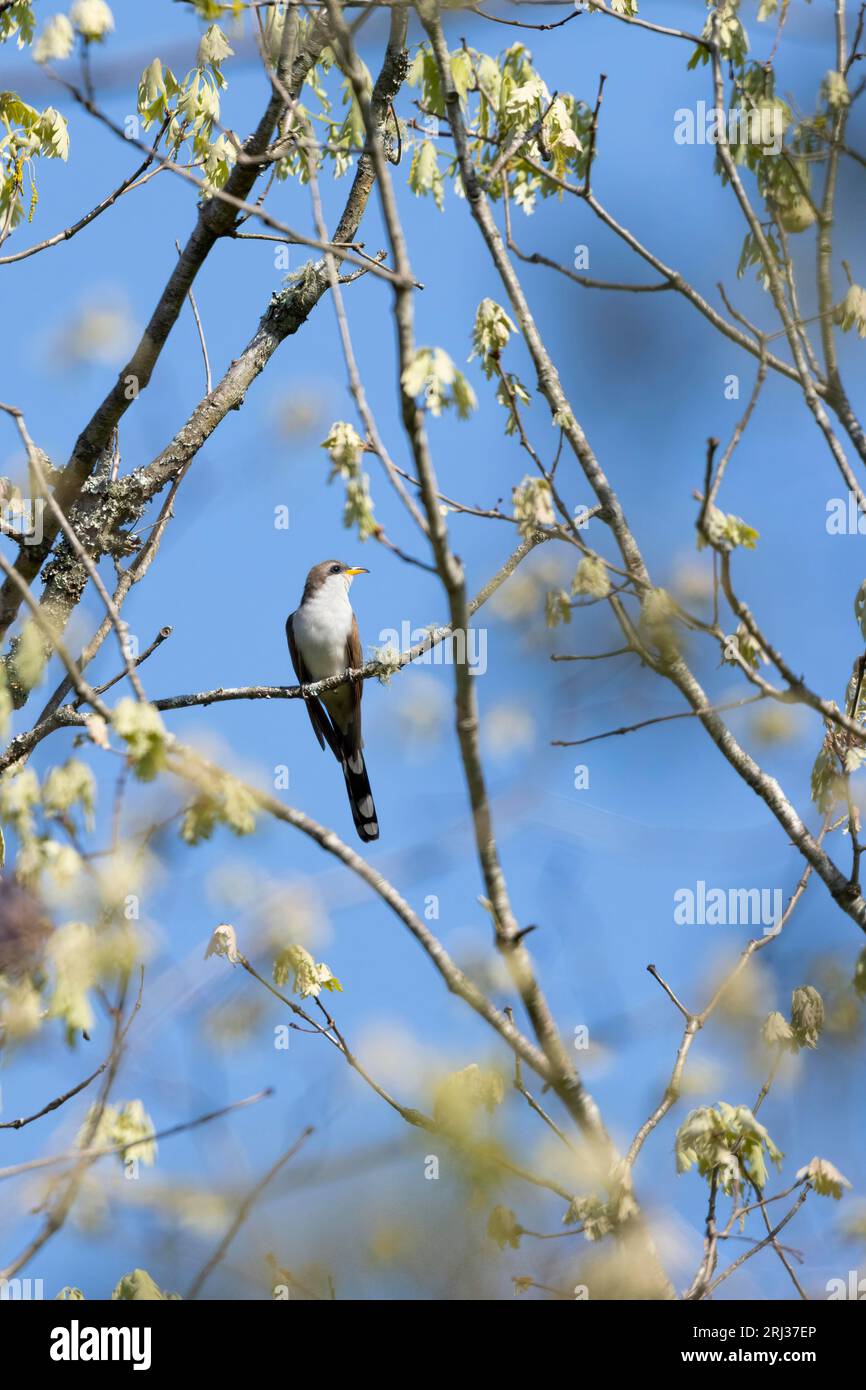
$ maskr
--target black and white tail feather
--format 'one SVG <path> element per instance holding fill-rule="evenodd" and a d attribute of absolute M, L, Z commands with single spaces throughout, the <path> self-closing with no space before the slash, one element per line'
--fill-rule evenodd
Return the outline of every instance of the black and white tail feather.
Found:
<path fill-rule="evenodd" d="M 327 711 L 319 705 L 314 728 L 323 747 L 325 741 L 342 767 L 349 801 L 356 830 L 363 842 L 372 842 L 379 838 L 378 819 L 362 749 L 353 747 L 353 731 L 343 734 Z"/>
<path fill-rule="evenodd" d="M 355 826 L 358 834 L 362 841 L 367 842 L 375 841 L 379 835 L 378 819 L 362 750 L 358 750 L 342 752 L 341 761 L 349 800 Z"/>

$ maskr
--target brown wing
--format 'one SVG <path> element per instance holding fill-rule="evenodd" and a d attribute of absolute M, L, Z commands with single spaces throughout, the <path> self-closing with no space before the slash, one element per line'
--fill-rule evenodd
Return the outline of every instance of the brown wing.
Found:
<path fill-rule="evenodd" d="M 361 700 L 363 692 L 363 681 L 352 683 L 351 688 L 353 700 L 352 713 L 352 731 L 353 751 L 360 750 L 363 746 L 361 730 Z M 358 627 L 356 618 L 353 613 L 352 623 L 346 645 L 346 661 L 347 669 L 359 669 L 363 664 L 363 657 Z"/>
<path fill-rule="evenodd" d="M 312 698 L 304 701 L 314 732 L 323 750 L 326 742 L 340 761 L 340 754 L 335 746 L 335 735 L 326 711 L 318 699 Z M 300 655 L 294 636 L 292 623 L 293 615 L 289 615 L 286 624 L 286 634 L 293 667 L 299 683 L 303 685 L 311 682 L 311 677 Z"/>

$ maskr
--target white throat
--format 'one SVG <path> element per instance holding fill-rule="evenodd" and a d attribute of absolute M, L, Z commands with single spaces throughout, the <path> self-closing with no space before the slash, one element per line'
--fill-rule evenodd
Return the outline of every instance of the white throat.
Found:
<path fill-rule="evenodd" d="M 353 613 L 348 594 L 351 577 L 342 574 L 328 577 L 315 593 L 305 599 L 293 617 L 293 629 L 298 649 L 314 681 L 344 671 L 346 667 L 346 645 L 353 622 Z"/>

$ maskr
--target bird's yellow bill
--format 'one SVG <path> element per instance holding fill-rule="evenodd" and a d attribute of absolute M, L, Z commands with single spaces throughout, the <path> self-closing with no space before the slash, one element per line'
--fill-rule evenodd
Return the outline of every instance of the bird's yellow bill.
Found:
<path fill-rule="evenodd" d="M 369 571 L 362 567 L 355 567 L 353 568 L 346 568 L 345 573 L 349 575 L 367 574 Z"/>

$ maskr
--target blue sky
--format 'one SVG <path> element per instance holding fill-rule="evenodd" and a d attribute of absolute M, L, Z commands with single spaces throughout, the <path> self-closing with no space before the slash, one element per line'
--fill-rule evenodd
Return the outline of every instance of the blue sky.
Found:
<path fill-rule="evenodd" d="M 163 1287 L 184 1288 L 218 1235 L 189 1232 L 150 1205 L 161 1183 L 244 1191 L 306 1123 L 317 1126 L 292 1178 L 277 1184 L 207 1292 L 262 1296 L 261 1256 L 333 1268 L 340 1297 L 460 1297 L 468 1279 L 494 1297 L 510 1294 L 509 1276 L 553 1269 L 546 1245 L 500 1255 L 484 1236 L 485 1206 L 459 1219 L 459 1179 L 422 1180 L 423 1147 L 319 1039 L 294 1034 L 287 1054 L 271 1044 L 280 1015 L 267 1005 L 243 1042 L 213 1048 L 208 1029 L 214 1011 L 262 1003 L 251 980 L 201 956 L 214 925 L 231 920 L 250 954 L 268 915 L 303 916 L 315 946 L 344 984 L 336 1017 L 356 1050 L 408 1104 L 430 1104 L 425 1068 L 505 1061 L 493 1035 L 447 992 L 401 924 L 359 883 L 288 826 L 266 823 L 251 841 L 221 833 L 195 851 L 161 838 L 162 872 L 143 904 L 156 947 L 118 1095 L 141 1098 L 160 1129 L 271 1085 L 277 1093 L 255 1109 L 170 1141 L 101 1229 L 68 1228 L 32 1264 L 48 1295 L 69 1282 L 103 1298 L 127 1269 L 144 1264 Z M 544 629 L 543 590 L 570 577 L 569 558 L 545 546 L 525 567 L 537 577 L 534 609 L 517 621 L 496 604 L 482 610 L 489 669 L 477 678 L 496 827 L 517 919 L 537 923 L 532 953 L 565 1037 L 589 1026 L 588 1081 L 615 1139 L 626 1144 L 661 1095 L 681 1033 L 679 1017 L 645 969 L 649 961 L 695 1009 L 749 936 L 744 927 L 676 926 L 673 893 L 696 884 L 793 889 L 802 867 L 778 825 L 688 719 L 575 750 L 549 746 L 683 708 L 674 691 L 626 660 L 554 666 L 550 653 L 601 651 L 620 644 L 604 605 L 575 614 L 570 628 Z M 331 304 L 326 297 L 196 458 L 156 564 L 124 611 L 143 648 L 166 623 L 174 633 L 143 670 L 150 696 L 292 679 L 282 626 L 311 564 L 333 554 L 372 570 L 352 591 L 365 645 L 387 629 L 444 621 L 445 599 L 435 578 L 346 533 L 320 444 L 332 419 L 354 420 Z M 695 500 L 708 434 L 728 438 L 743 405 L 724 399 L 724 377 L 737 372 L 747 396 L 755 365 L 673 293 L 623 296 L 584 290 L 543 269 L 525 267 L 522 280 L 579 419 L 621 499 L 657 583 L 675 589 L 710 563 L 694 551 Z M 600 70 L 607 73 L 593 190 L 610 212 L 717 304 L 720 278 L 742 311 L 769 323 L 767 300 L 751 278 L 735 279 L 743 226 L 732 196 L 713 175 L 711 151 L 673 142 L 674 111 L 710 96 L 706 69 L 686 72 L 689 47 L 586 14 L 553 34 L 524 35 L 549 86 L 593 101 Z M 827 535 L 826 506 L 844 487 L 796 389 L 773 377 L 723 487 L 721 504 L 760 530 L 758 550 L 736 555 L 737 583 L 777 646 L 826 696 L 840 700 L 859 642 L 852 604 L 865 567 L 860 537 Z M 142 328 L 196 215 L 192 188 L 165 172 L 125 199 L 69 244 L 4 270 L 2 398 L 23 408 L 35 439 L 59 465 L 124 359 L 72 361 L 65 332 L 96 305 Z M 458 961 L 491 964 L 462 776 L 450 730 L 451 669 L 432 664 L 365 688 L 365 739 L 383 836 L 368 856 L 419 911 L 437 894 L 439 936 Z M 683 1286 L 699 1261 L 706 1190 L 695 1174 L 675 1175 L 673 1132 L 690 1104 L 752 1103 L 767 1070 L 755 1041 L 762 1015 L 835 968 L 849 979 L 862 941 L 819 884 L 812 885 L 782 938 L 759 956 L 756 1023 L 715 1019 L 694 1045 L 695 1090 L 647 1142 L 636 1171 L 638 1191 L 669 1235 L 671 1274 Z M 289 800 L 354 842 L 337 768 L 321 754 L 297 703 L 223 704 L 165 716 L 171 728 L 269 787 L 278 764 L 290 768 Z M 504 295 L 465 205 L 447 191 L 445 216 L 404 186 L 397 184 L 415 274 L 417 338 L 466 359 L 476 303 Z M 786 1155 L 785 1182 L 816 1153 L 833 1161 L 862 1192 L 864 1123 L 857 1082 L 864 1060 L 861 1027 L 801 1058 L 795 1083 L 775 1086 L 760 1116 Z M 76 220 L 134 167 L 139 157 L 67 102 L 9 45 L 0 55 L 0 86 L 69 114 L 72 158 L 43 170 L 37 218 L 4 248 L 16 249 Z M 470 422 L 432 421 L 431 442 L 442 491 L 473 505 L 490 507 L 529 471 L 476 364 L 466 367 L 482 405 Z M 194 284 L 216 378 L 242 349 L 282 276 L 266 242 L 219 244 Z M 99 100 L 117 121 L 132 112 L 138 72 L 158 54 L 182 72 L 193 63 L 199 27 L 182 5 L 117 3 L 118 32 L 96 69 Z M 120 427 L 124 471 L 154 458 L 201 397 L 203 369 L 191 314 L 183 313 L 148 388 Z M 412 467 L 399 420 L 390 291 L 370 275 L 344 292 L 357 357 L 380 430 L 399 465 Z M 515 220 L 517 243 L 570 265 L 576 245 L 589 246 L 591 275 L 645 282 L 652 273 L 573 199 Z M 49 1036 L 0 1072 L 5 1115 L 21 1114 L 78 1080 L 106 1051 L 105 1026 L 71 1055 Z M 732 726 L 815 827 L 807 790 L 821 724 L 795 709 L 789 739 L 763 742 L 751 711 L 733 715 Z M 836 1205 L 811 1197 L 791 1230 L 812 1293 L 857 1265 L 861 1251 L 842 1240 Z M 806 107 L 832 58 L 825 7 L 796 3 L 784 42 L 784 90 Z M 516 538 L 505 524 L 452 517 L 452 537 L 474 592 L 506 558 Z M 250 61 L 226 65 L 225 120 L 246 133 L 263 107 L 264 78 Z M 83 1112 L 72 1104 L 50 1121 L 4 1137 L 2 1165 L 66 1145 Z M 781 1266 L 762 1254 L 719 1294 L 761 1299 L 793 1293 Z M 847 170 L 837 242 L 861 282 L 863 187 Z M 376 511 L 394 540 L 417 554 L 422 549 L 381 473 L 372 473 Z M 553 1161 L 537 1121 L 512 1097 L 498 1123 L 531 1154 Z M 699 678 L 719 700 L 746 693 L 710 648 L 690 649 Z M 512 1187 L 496 1195 L 534 1229 L 556 1230 L 558 1208 Z M 496 53 L 518 34 L 462 14 L 449 35 Z M 268 207 L 291 225 L 311 228 L 306 190 L 289 183 L 277 189 Z M 33 1224 L 5 1185 L 2 1263 L 22 1245 Z M 416 1235 L 402 1274 L 383 1259 L 383 1231 L 403 1217 Z M 846 338 L 842 355 L 855 403 L 864 404 L 862 342 Z M 542 456 L 552 458 L 557 437 L 535 399 L 525 417 Z M 72 735 L 58 733 L 33 760 L 40 771 L 69 755 Z M 568 459 L 559 475 L 571 505 L 593 500 Z M 659 4 L 658 21 L 697 24 L 695 4 Z M 9 422 L 0 435 L 0 472 L 21 467 Z M 378 17 L 365 28 L 364 58 L 375 68 L 383 30 Z M 374 205 L 361 232 L 371 252 L 387 243 Z M 532 371 L 515 338 L 508 363 L 532 390 Z M 118 658 L 107 642 L 92 678 L 114 675 Z M 330 221 L 339 210 L 347 182 L 323 189 Z M 771 31 L 751 24 L 756 57 L 767 55 Z M 88 594 L 80 638 L 99 620 L 98 601 Z M 589 788 L 574 789 L 575 764 L 588 766 Z M 284 429 L 285 415 L 309 417 L 309 428 Z M 290 510 L 289 530 L 273 526 L 278 505 Z M 862 137 L 862 112 L 851 118 L 850 144 Z M 409 118 L 415 92 L 403 92 L 397 109 Z M 612 555 L 597 523 L 588 538 Z M 112 781 L 100 780 L 107 815 Z"/>

